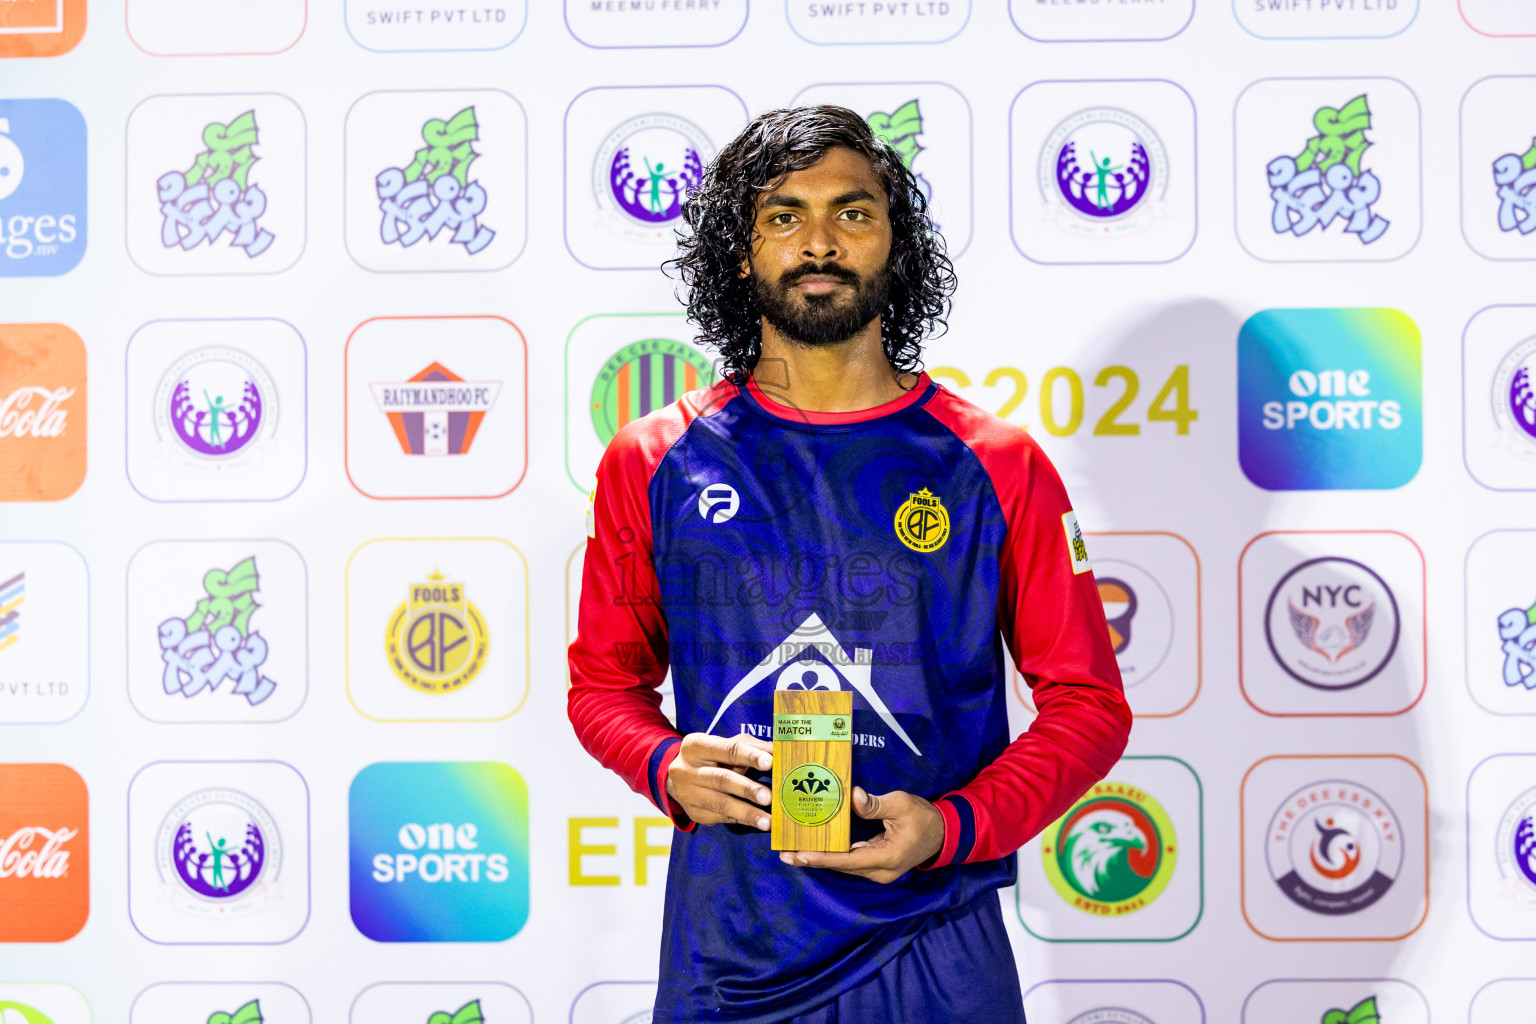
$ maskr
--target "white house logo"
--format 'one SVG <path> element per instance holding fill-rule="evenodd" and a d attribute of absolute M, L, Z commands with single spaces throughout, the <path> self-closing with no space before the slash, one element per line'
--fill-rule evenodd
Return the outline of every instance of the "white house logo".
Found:
<path fill-rule="evenodd" d="M 1308 686 L 1325 690 L 1344 690 L 1363 684 L 1380 673 L 1395 654 L 1401 627 L 1399 609 L 1390 586 L 1370 567 L 1352 559 L 1332 556 L 1304 561 L 1285 574 L 1271 591 L 1265 614 L 1265 634 L 1273 658 L 1291 677 Z"/>
<path fill-rule="evenodd" d="M 211 788 L 192 793 L 170 810 L 160 826 L 156 846 L 156 863 L 162 884 L 162 899 L 177 906 L 180 911 L 215 921 L 255 913 L 280 896 L 277 884 L 282 869 L 283 847 L 275 819 L 256 799 L 233 789 Z"/>
<path fill-rule="evenodd" d="M 401 852 L 375 854 L 372 859 L 372 877 L 377 883 L 400 882 L 413 877 L 425 883 L 504 883 L 509 877 L 507 853 L 481 851 L 477 824 L 467 822 L 456 825 L 449 823 L 418 824 L 410 823 L 401 826 L 396 836 Z"/>
<path fill-rule="evenodd" d="M 739 495 L 735 488 L 727 484 L 716 484 L 707 486 L 701 491 L 698 506 L 699 515 L 709 523 L 725 523 L 736 515 L 740 504 Z"/>
<path fill-rule="evenodd" d="M 1066 1024 L 1155 1024 L 1152 1018 L 1128 1009 L 1113 1007 L 1092 1009 L 1070 1019 Z"/>
<path fill-rule="evenodd" d="M 1509 806 L 1501 819 L 1496 836 L 1495 856 L 1502 881 L 1500 893 L 1504 898 L 1519 905 L 1532 912 L 1536 912 L 1536 788 L 1531 788 L 1520 794 Z"/>
<path fill-rule="evenodd" d="M 1522 341 L 1508 352 L 1495 370 L 1492 385 L 1491 404 L 1499 444 L 1515 455 L 1529 459 L 1536 459 L 1536 335 Z"/>
<path fill-rule="evenodd" d="M 1352 782 L 1327 779 L 1295 791 L 1279 806 L 1269 824 L 1265 839 L 1267 865 L 1272 878 L 1285 896 L 1297 905 L 1315 913 L 1334 916 L 1353 914 L 1373 905 L 1388 892 L 1400 872 L 1403 856 L 1401 828 L 1396 814 L 1384 798 L 1372 790 Z"/>
<path fill-rule="evenodd" d="M 206 476 L 222 476 L 243 472 L 260 464 L 265 455 L 271 452 L 278 423 L 278 394 L 272 377 L 257 359 L 238 349 L 226 347 L 207 347 L 186 353 L 167 368 L 157 388 L 152 411 L 161 455 L 182 470 Z"/>
<path fill-rule="evenodd" d="M 838 690 L 849 688 L 862 697 L 890 731 L 900 738 L 913 753 L 920 757 L 922 753 L 897 720 L 873 686 L 873 649 L 856 647 L 851 654 L 815 613 L 801 623 L 729 690 L 705 733 L 712 733 L 730 707 L 760 683 L 773 680 L 775 690 Z"/>
<path fill-rule="evenodd" d="M 1298 369 L 1289 376 L 1287 384 L 1291 399 L 1268 401 L 1262 405 L 1263 426 L 1270 430 L 1316 429 L 1395 430 L 1402 425 L 1401 404 L 1397 400 L 1373 398 L 1370 372 L 1364 369 L 1326 369 L 1317 371 Z"/>

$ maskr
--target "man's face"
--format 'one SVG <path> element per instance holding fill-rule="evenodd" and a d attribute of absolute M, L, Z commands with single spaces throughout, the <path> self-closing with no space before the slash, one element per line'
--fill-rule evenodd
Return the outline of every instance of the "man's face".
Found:
<path fill-rule="evenodd" d="M 815 166 L 792 173 L 760 198 L 756 211 L 752 252 L 742 269 L 749 275 L 760 315 L 781 333 L 805 345 L 822 346 L 844 342 L 881 314 L 888 302 L 888 275 L 892 236 L 887 196 L 868 159 L 851 149 L 831 148 Z"/>

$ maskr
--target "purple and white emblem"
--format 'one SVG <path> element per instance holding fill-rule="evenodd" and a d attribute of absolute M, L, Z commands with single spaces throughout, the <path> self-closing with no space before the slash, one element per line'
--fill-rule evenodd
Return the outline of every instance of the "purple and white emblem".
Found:
<path fill-rule="evenodd" d="M 158 385 L 153 407 L 156 430 L 162 449 L 185 470 L 210 475 L 229 475 L 259 464 L 263 448 L 269 447 L 277 429 L 278 397 L 273 379 L 260 362 L 241 350 L 227 347 L 207 347 L 187 353 L 169 367 Z"/>
<path fill-rule="evenodd" d="M 1152 127 L 1133 114 L 1117 108 L 1097 107 L 1079 111 L 1059 123 L 1042 148 L 1039 171 L 1042 197 L 1058 227 L 1073 234 L 1113 237 L 1144 229 L 1152 223 L 1152 214 L 1167 189 L 1168 165 L 1165 147 Z"/>
<path fill-rule="evenodd" d="M 215 788 L 198 791 L 181 800 L 167 815 L 158 834 L 156 857 L 161 878 L 172 901 L 191 914 L 222 917 L 249 913 L 267 902 L 281 867 L 281 843 L 275 820 L 259 802 L 237 790 Z"/>
<path fill-rule="evenodd" d="M 657 113 L 632 118 L 610 132 L 599 149 L 593 165 L 593 189 L 598 208 L 607 213 L 610 228 L 618 235 L 646 241 L 669 237 L 680 220 L 684 199 L 700 184 L 705 166 L 716 154 L 709 137 L 694 123 L 676 115 Z"/>

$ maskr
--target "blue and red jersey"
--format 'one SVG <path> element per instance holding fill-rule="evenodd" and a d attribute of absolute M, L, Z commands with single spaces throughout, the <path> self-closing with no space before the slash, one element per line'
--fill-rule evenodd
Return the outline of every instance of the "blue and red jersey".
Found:
<path fill-rule="evenodd" d="M 904 950 L 928 918 L 1016 880 L 1014 851 L 1059 816 L 1119 760 L 1132 721 L 1087 554 L 1059 475 L 1027 433 L 984 412 L 922 375 L 913 390 L 885 405 L 855 413 L 814 413 L 787 407 L 752 381 L 703 389 L 622 428 L 603 456 L 593 497 L 577 636 L 570 649 L 569 715 L 585 748 L 678 823 L 670 855 L 656 1021 L 769 1020 L 802 1014 L 867 979 Z M 844 688 L 854 692 L 853 779 L 871 793 L 905 790 L 934 801 L 944 818 L 945 842 L 935 861 L 889 884 L 781 864 L 766 833 L 735 826 L 698 827 L 666 796 L 666 773 L 686 732 L 771 737 L 773 694 L 777 688 Z M 1038 715 L 1029 729 L 1010 743 L 1003 644 L 1031 688 Z M 671 669 L 677 722 L 661 713 L 659 688 Z M 871 837 L 881 826 L 854 818 L 854 840 Z"/>

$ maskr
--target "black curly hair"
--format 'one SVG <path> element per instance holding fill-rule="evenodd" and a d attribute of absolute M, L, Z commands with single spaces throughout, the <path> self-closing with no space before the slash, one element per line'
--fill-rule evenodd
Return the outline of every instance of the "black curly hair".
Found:
<path fill-rule="evenodd" d="M 721 151 L 683 205 L 683 217 L 688 230 L 678 232 L 680 254 L 663 266 L 676 269 L 685 289 L 688 319 L 700 329 L 699 340 L 720 352 L 723 375 L 736 382 L 744 381 L 761 355 L 761 315 L 754 297 L 752 280 L 740 277 L 741 262 L 750 251 L 759 195 L 778 186 L 789 173 L 815 166 L 832 147 L 846 147 L 866 157 L 887 195 L 893 235 L 888 270 L 888 304 L 880 313 L 883 350 L 898 374 L 920 370 L 922 340 L 944 331 L 956 279 L 943 239 L 929 219 L 927 201 L 899 154 L 875 135 L 861 115 L 841 106 L 824 105 L 772 110 L 758 116 Z"/>

